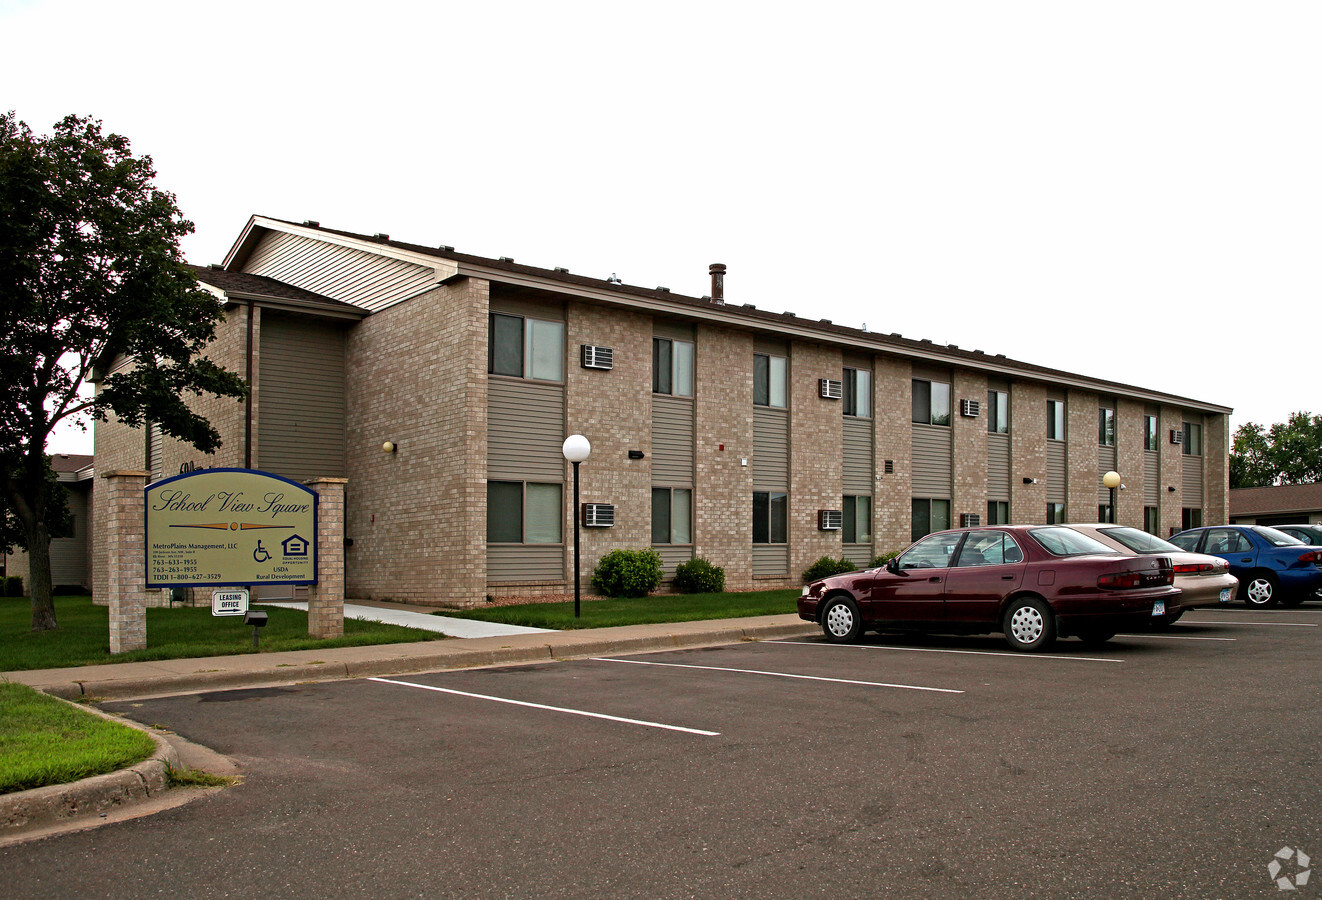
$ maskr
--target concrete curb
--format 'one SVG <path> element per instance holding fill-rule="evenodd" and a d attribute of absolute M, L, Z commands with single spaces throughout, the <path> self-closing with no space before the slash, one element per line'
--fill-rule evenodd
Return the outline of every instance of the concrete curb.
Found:
<path fill-rule="evenodd" d="M 178 754 L 173 746 L 159 735 L 135 723 L 75 704 L 71 704 L 86 712 L 144 732 L 150 736 L 157 747 L 149 758 L 125 769 L 63 785 L 56 785 L 0 795 L 0 837 L 20 836 L 24 833 L 99 816 L 111 810 L 142 802 L 166 792 L 170 785 L 170 770 L 179 768 Z"/>

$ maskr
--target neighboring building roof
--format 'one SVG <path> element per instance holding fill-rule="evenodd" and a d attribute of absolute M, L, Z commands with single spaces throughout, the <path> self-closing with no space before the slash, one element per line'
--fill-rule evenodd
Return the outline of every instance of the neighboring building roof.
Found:
<path fill-rule="evenodd" d="M 50 464 L 60 482 L 74 482 L 86 480 L 92 478 L 92 469 L 94 457 L 90 455 L 68 454 L 49 454 Z"/>
<path fill-rule="evenodd" d="M 1229 491 L 1229 515 L 1233 518 L 1238 516 L 1285 515 L 1322 511 L 1322 483 L 1233 489 Z"/>
<path fill-rule="evenodd" d="M 361 318 L 367 315 L 367 311 L 348 303 L 330 298 L 265 276 L 229 271 L 217 266 L 205 266 L 189 265 L 199 281 L 220 291 L 230 300 L 253 300 L 267 306 L 294 308 L 300 311 L 315 311 L 337 315 Z"/>
<path fill-rule="evenodd" d="M 263 230 L 281 230 L 340 243 L 374 246 L 371 251 L 419 263 L 428 260 L 436 261 L 440 280 L 466 275 L 489 278 L 506 273 L 512 283 L 549 288 L 554 285 L 600 302 L 642 306 L 664 314 L 713 319 L 727 324 L 856 347 L 861 350 L 877 350 L 938 363 L 958 363 L 993 374 L 1028 376 L 1102 393 L 1113 392 L 1137 399 L 1179 405 L 1212 413 L 1230 415 L 1232 408 L 1136 386 L 1047 368 L 996 354 L 905 338 L 897 333 L 884 334 L 834 324 L 831 320 L 802 318 L 792 313 L 774 313 L 746 304 L 717 303 L 708 298 L 697 298 L 672 293 L 663 287 L 652 289 L 574 274 L 562 269 L 549 269 L 516 263 L 510 258 L 493 259 L 458 252 L 449 246 L 432 247 L 394 240 L 385 234 L 369 235 L 322 227 L 317 221 L 296 222 L 254 215 L 226 257 L 225 270 L 241 268 Z"/>

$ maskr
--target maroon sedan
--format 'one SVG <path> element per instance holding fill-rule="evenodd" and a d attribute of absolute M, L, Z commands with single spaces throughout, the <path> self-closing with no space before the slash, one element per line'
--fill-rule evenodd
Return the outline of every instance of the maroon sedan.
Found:
<path fill-rule="evenodd" d="M 856 642 L 867 629 L 955 633 L 1003 633 L 1011 647 L 1021 650 L 1044 650 L 1059 636 L 1076 636 L 1090 643 L 1103 643 L 1123 628 L 1133 627 L 1152 616 L 1165 616 L 1167 606 L 1178 598 L 1171 561 L 1165 557 L 1123 555 L 1079 532 L 1061 526 L 998 526 L 938 532 L 920 539 L 882 568 L 836 576 L 808 584 L 798 602 L 799 617 L 819 623 L 828 639 L 837 643 Z"/>

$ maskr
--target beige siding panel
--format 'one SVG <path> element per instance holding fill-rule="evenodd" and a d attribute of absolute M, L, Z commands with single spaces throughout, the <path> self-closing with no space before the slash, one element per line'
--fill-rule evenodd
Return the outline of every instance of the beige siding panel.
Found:
<path fill-rule="evenodd" d="M 1162 493 L 1164 489 L 1161 483 L 1160 468 L 1160 458 L 1158 453 L 1153 451 L 1144 451 L 1144 486 L 1143 493 L 1145 506 L 1159 506 Z"/>
<path fill-rule="evenodd" d="M 66 490 L 68 508 L 73 520 L 73 533 L 71 537 L 54 539 L 50 541 L 50 558 L 52 586 L 75 585 L 91 588 L 87 564 L 88 555 L 87 538 L 91 525 L 88 509 L 86 490 Z"/>
<path fill-rule="evenodd" d="M 753 470 L 753 485 L 755 490 L 768 490 L 783 491 L 788 490 L 789 467 L 789 418 L 786 410 L 757 407 L 754 411 L 754 448 L 751 463 Z"/>
<path fill-rule="evenodd" d="M 487 545 L 487 582 L 522 581 L 564 581 L 565 563 L 565 547 L 559 544 L 523 544 L 519 545 Z"/>
<path fill-rule="evenodd" d="M 988 460 L 987 481 L 988 500 L 1009 501 L 1011 496 L 1011 444 L 1009 434 L 989 433 L 987 437 L 987 454 Z"/>
<path fill-rule="evenodd" d="M 1099 446 L 1098 472 L 1099 504 L 1105 505 L 1110 503 L 1110 492 L 1102 482 L 1102 476 L 1107 472 L 1117 470 L 1117 451 L 1115 446 Z"/>
<path fill-rule="evenodd" d="M 848 494 L 858 494 L 871 495 L 874 489 L 875 475 L 873 444 L 873 420 L 844 417 L 842 441 L 843 447 L 843 493 Z"/>
<path fill-rule="evenodd" d="M 373 311 L 392 305 L 426 290 L 435 283 L 436 277 L 433 269 L 358 250 L 283 232 L 267 232 L 261 239 L 244 267 L 244 272 L 265 276 Z"/>
<path fill-rule="evenodd" d="M 946 498 L 951 497 L 953 490 L 952 459 L 953 436 L 951 427 L 914 424 L 912 434 L 913 469 L 912 474 L 912 496 Z"/>
<path fill-rule="evenodd" d="M 560 483 L 564 481 L 565 463 L 561 447 L 565 438 L 565 401 L 563 385 L 493 377 L 489 379 L 488 404 L 487 479 Z"/>
<path fill-rule="evenodd" d="M 257 467 L 299 482 L 319 476 L 346 477 L 346 455 L 344 333 L 340 327 L 311 321 L 287 319 L 269 314 L 262 317 L 257 431 L 259 455 Z"/>
<path fill-rule="evenodd" d="M 1184 456 L 1182 460 L 1183 465 L 1182 476 L 1182 501 L 1184 507 L 1201 507 L 1205 501 L 1204 494 L 1203 463 L 1203 457 Z"/>
<path fill-rule="evenodd" d="M 692 486 L 694 474 L 694 404 L 692 398 L 678 398 L 661 395 L 652 395 L 652 484 L 659 486 Z"/>
<path fill-rule="evenodd" d="M 1062 441 L 1048 440 L 1047 445 L 1047 475 L 1046 494 L 1048 503 L 1066 503 L 1067 466 L 1066 462 L 1067 456 L 1066 452 L 1067 444 Z"/>
<path fill-rule="evenodd" d="M 783 576 L 788 575 L 789 558 L 788 545 L 784 544 L 773 544 L 769 545 L 759 544 L 753 546 L 753 576 Z"/>
<path fill-rule="evenodd" d="M 870 568 L 875 555 L 871 544 L 843 544 L 843 557 L 861 569 Z"/>
<path fill-rule="evenodd" d="M 663 581 L 668 582 L 673 581 L 676 569 L 679 565 L 690 561 L 693 557 L 693 550 L 692 545 L 657 544 L 652 547 L 661 557 L 662 561 Z"/>

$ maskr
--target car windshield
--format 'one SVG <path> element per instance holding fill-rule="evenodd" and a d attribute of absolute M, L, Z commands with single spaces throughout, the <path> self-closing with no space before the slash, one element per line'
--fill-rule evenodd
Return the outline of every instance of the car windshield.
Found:
<path fill-rule="evenodd" d="M 1117 555 L 1117 551 L 1092 538 L 1071 529 L 1063 527 L 1045 527 L 1032 529 L 1028 532 L 1046 551 L 1056 556 L 1069 556 L 1099 554 Z"/>
<path fill-rule="evenodd" d="M 1139 529 L 1127 527 L 1101 528 L 1103 534 L 1137 553 L 1181 552 L 1181 548 L 1171 543 Z"/>
<path fill-rule="evenodd" d="M 1302 545 L 1304 542 L 1294 537 L 1270 527 L 1260 526 L 1255 526 L 1252 530 L 1274 546 L 1283 546 Z"/>

